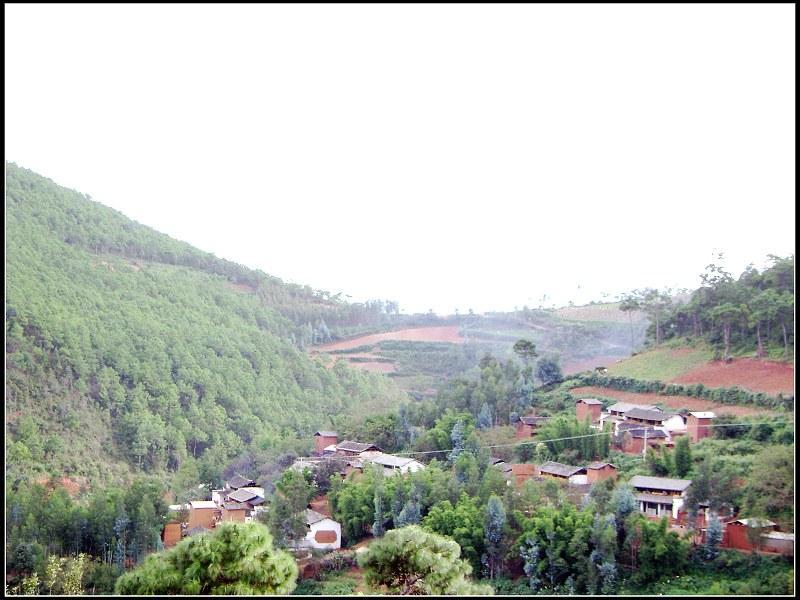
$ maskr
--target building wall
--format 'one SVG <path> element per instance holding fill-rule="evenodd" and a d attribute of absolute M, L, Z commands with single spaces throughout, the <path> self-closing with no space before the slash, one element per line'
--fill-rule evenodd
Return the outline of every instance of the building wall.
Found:
<path fill-rule="evenodd" d="M 313 548 L 332 550 L 337 549 L 341 547 L 341 525 L 337 522 L 331 519 L 325 519 L 311 525 L 308 533 L 302 545 Z M 329 543 L 320 543 L 315 539 L 318 532 L 329 532 L 331 531 L 335 532 L 336 536 L 335 542 Z"/>
<path fill-rule="evenodd" d="M 166 524 L 162 533 L 162 540 L 166 548 L 172 547 L 181 541 L 182 532 L 180 523 L 175 522 Z"/>
<path fill-rule="evenodd" d="M 247 514 L 247 510 L 228 510 L 223 508 L 221 512 L 221 521 L 226 522 L 226 521 L 239 522 L 245 522 Z"/>
<path fill-rule="evenodd" d="M 707 426 L 712 424 L 712 419 L 704 418 L 699 419 L 690 414 L 687 417 L 687 428 L 691 442 L 695 443 L 706 437 L 710 437 L 712 434 L 712 430 Z"/>
<path fill-rule="evenodd" d="M 527 438 L 532 437 L 534 429 L 533 426 L 524 424 L 519 420 L 516 425 L 516 438 Z"/>
<path fill-rule="evenodd" d="M 592 484 L 609 478 L 616 478 L 618 474 L 616 469 L 608 465 L 607 465 L 601 469 L 587 469 L 587 481 Z"/>
<path fill-rule="evenodd" d="M 322 454 L 323 450 L 328 446 L 332 444 L 336 444 L 338 441 L 338 436 L 315 436 L 315 449 L 317 454 Z"/>
<path fill-rule="evenodd" d="M 215 520 L 215 516 L 219 511 L 216 509 L 201 509 L 191 508 L 189 514 L 189 518 L 187 526 L 187 529 L 191 529 L 195 527 L 204 527 L 210 529 L 214 527 Z"/>
<path fill-rule="evenodd" d="M 601 405 L 597 404 L 589 405 L 579 401 L 576 405 L 576 417 L 579 422 L 583 422 L 586 418 L 588 416 L 592 422 L 599 420 L 601 411 Z"/>
<path fill-rule="evenodd" d="M 773 539 L 765 537 L 762 537 L 762 550 L 768 552 L 774 552 L 782 554 L 786 556 L 794 556 L 794 541 L 787 539 Z"/>

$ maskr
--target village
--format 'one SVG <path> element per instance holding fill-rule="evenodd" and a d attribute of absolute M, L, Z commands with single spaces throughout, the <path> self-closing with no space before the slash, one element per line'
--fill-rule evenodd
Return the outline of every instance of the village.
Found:
<path fill-rule="evenodd" d="M 581 398 L 575 402 L 575 415 L 579 421 L 590 420 L 592 429 L 610 432 L 613 448 L 627 455 L 644 455 L 647 449 L 672 448 L 678 438 L 685 436 L 693 444 L 711 435 L 716 415 L 712 412 L 668 413 L 653 405 L 639 405 L 618 402 L 602 410 L 602 402 L 593 398 Z M 229 521 L 250 522 L 268 509 L 264 489 L 246 477 L 235 475 L 220 489 L 211 490 L 210 498 L 193 500 L 184 505 L 173 505 L 169 508 L 182 518 L 166 523 L 162 536 L 164 547 L 172 547 L 183 538 L 212 530 L 219 524 Z M 343 479 L 361 477 L 368 468 L 379 468 L 384 477 L 404 476 L 426 469 L 425 464 L 414 458 L 386 453 L 374 443 L 348 440 L 339 441 L 337 432 L 321 430 L 314 433 L 314 455 L 296 459 L 289 468 L 300 471 L 317 469 L 322 462 L 334 460 L 339 464 L 338 475 Z M 670 530 L 683 535 L 692 533 L 692 544 L 704 544 L 711 515 L 708 502 L 701 503 L 693 524 L 685 504 L 692 480 L 636 475 L 626 482 L 633 490 L 638 512 L 655 521 L 666 517 Z M 594 484 L 610 479 L 619 481 L 618 467 L 609 462 L 595 461 L 582 465 L 570 465 L 548 460 L 540 464 L 508 462 L 500 458 L 491 458 L 491 466 L 502 473 L 508 486 L 519 490 L 528 481 L 554 481 L 565 487 L 578 505 L 587 498 Z M 720 548 L 794 557 L 794 534 L 780 530 L 779 525 L 765 518 L 741 518 L 731 510 L 715 515 L 724 527 Z M 317 555 L 342 548 L 342 525 L 334 519 L 325 496 L 318 496 L 308 504 L 305 516 L 307 531 L 305 538 L 296 543 L 294 553 L 301 565 L 301 575 L 315 572 L 305 568 L 312 551 Z M 552 417 L 532 415 L 521 416 L 515 424 L 515 437 L 522 444 L 536 439 L 538 429 Z"/>

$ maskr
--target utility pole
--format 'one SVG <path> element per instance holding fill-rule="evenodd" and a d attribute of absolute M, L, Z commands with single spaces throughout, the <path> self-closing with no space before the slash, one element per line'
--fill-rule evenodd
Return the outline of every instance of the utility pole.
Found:
<path fill-rule="evenodd" d="M 647 460 L 646 459 L 647 441 L 647 428 L 645 428 L 644 431 L 644 435 L 643 454 L 643 459 Z"/>

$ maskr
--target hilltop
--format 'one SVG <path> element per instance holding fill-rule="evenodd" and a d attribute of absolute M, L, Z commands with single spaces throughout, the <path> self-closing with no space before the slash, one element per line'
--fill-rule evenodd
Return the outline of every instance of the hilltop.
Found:
<path fill-rule="evenodd" d="M 6 347 L 7 477 L 26 480 L 46 474 L 88 477 L 89 481 L 126 478 L 131 472 L 174 473 L 180 470 L 197 473 L 203 481 L 219 480 L 225 465 L 251 447 L 269 448 L 284 438 L 311 433 L 333 415 L 394 405 L 405 397 L 389 379 L 339 366 L 331 370 L 302 351 L 306 345 L 346 332 L 374 329 L 390 316 L 391 307 L 348 304 L 326 293 L 295 285 L 201 251 L 133 221 L 118 212 L 14 164 L 6 164 Z"/>

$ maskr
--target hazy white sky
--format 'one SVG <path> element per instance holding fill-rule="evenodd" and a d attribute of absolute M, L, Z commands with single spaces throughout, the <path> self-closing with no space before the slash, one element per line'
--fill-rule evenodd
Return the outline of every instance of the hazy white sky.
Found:
<path fill-rule="evenodd" d="M 694 287 L 715 249 L 727 252 L 729 269 L 737 274 L 751 261 L 760 266 L 768 253 L 787 255 L 794 251 L 795 143 L 795 5 L 259 5 L 6 5 L 6 157 L 119 210 L 138 221 L 211 252 L 288 280 L 351 295 L 353 300 L 392 298 L 406 311 L 503 310 L 526 304 L 584 302 L 638 287 Z"/>

